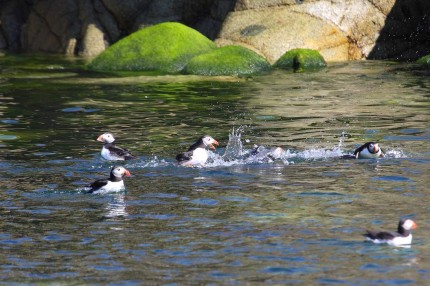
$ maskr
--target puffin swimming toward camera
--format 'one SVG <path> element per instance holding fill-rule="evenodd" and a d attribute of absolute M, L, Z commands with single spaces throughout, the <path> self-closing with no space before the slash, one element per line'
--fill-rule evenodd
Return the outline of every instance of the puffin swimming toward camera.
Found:
<path fill-rule="evenodd" d="M 99 194 L 114 192 L 118 192 L 124 190 L 125 188 L 123 177 L 132 175 L 128 170 L 121 166 L 114 166 L 111 170 L 109 178 L 105 179 L 101 179 L 97 180 L 89 185 L 88 188 L 89 188 L 88 193 Z"/>
<path fill-rule="evenodd" d="M 373 142 L 368 142 L 358 148 L 354 151 L 354 157 L 358 159 L 368 159 L 384 157 L 384 153 L 377 143 Z"/>
<path fill-rule="evenodd" d="M 208 148 L 216 151 L 216 147 L 214 145 L 220 146 L 219 145 L 218 141 L 208 135 L 207 135 L 198 139 L 194 144 L 190 146 L 187 152 L 181 153 L 176 156 L 176 159 L 180 165 L 190 167 L 199 166 L 203 166 L 206 162 L 209 156 L 208 152 Z"/>
<path fill-rule="evenodd" d="M 116 161 L 122 161 L 129 160 L 137 158 L 131 154 L 128 150 L 115 146 L 115 139 L 112 133 L 107 132 L 101 135 L 97 138 L 97 141 L 103 142 L 103 147 L 101 151 L 101 155 L 105 160 Z"/>
<path fill-rule="evenodd" d="M 371 231 L 367 230 L 365 234 L 363 234 L 367 240 L 371 241 L 378 244 L 383 243 L 387 243 L 387 244 L 396 246 L 403 245 L 410 245 L 412 242 L 412 237 L 411 230 L 417 227 L 416 223 L 410 219 L 400 219 L 397 232 L 388 232 L 384 231 L 380 232 Z"/>

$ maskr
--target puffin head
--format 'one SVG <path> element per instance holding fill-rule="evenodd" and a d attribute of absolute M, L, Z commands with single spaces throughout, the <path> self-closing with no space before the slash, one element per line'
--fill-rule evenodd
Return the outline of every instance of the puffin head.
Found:
<path fill-rule="evenodd" d="M 372 154 L 375 154 L 379 152 L 379 146 L 378 144 L 373 142 L 369 142 L 368 147 L 367 146 L 368 151 Z"/>
<path fill-rule="evenodd" d="M 103 134 L 98 137 L 97 140 L 98 141 L 105 143 L 111 143 L 115 141 L 115 139 L 112 133 L 107 132 Z"/>
<path fill-rule="evenodd" d="M 285 151 L 284 149 L 280 147 L 277 147 L 273 149 L 270 153 L 273 157 L 274 158 L 276 159 L 281 158 Z"/>
<path fill-rule="evenodd" d="M 401 219 L 399 222 L 399 229 L 402 228 L 406 230 L 411 230 L 416 228 L 417 226 L 417 225 L 413 220 L 409 219 Z"/>
<path fill-rule="evenodd" d="M 121 166 L 114 166 L 111 170 L 111 175 L 117 178 L 121 178 L 125 176 L 130 176 L 131 174 L 128 170 Z"/>
<path fill-rule="evenodd" d="M 216 150 L 216 147 L 213 145 L 219 146 L 219 145 L 218 141 L 211 137 L 212 136 L 206 135 L 201 138 L 201 139 L 205 146 L 208 146 L 210 149 L 215 150 Z"/>

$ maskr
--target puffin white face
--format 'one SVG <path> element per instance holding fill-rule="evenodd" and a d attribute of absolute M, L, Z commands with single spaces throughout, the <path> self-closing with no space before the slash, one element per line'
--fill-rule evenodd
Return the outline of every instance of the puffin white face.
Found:
<path fill-rule="evenodd" d="M 370 143 L 368 147 L 369 152 L 373 154 L 375 154 L 379 152 L 379 145 L 376 143 Z"/>
<path fill-rule="evenodd" d="M 121 166 L 116 166 L 112 168 L 111 173 L 116 177 L 121 178 L 125 176 L 129 176 L 131 175 L 130 172 L 123 167 Z"/>
<path fill-rule="evenodd" d="M 406 219 L 402 225 L 403 228 L 407 230 L 415 229 L 417 227 L 416 223 L 412 220 L 411 219 L 407 219 L 407 221 Z"/>
<path fill-rule="evenodd" d="M 105 143 L 111 143 L 115 141 L 115 139 L 113 135 L 114 134 L 109 133 L 105 133 L 101 135 L 97 138 L 97 142 L 98 141 Z"/>
<path fill-rule="evenodd" d="M 211 149 L 215 150 L 217 148 L 213 145 L 219 145 L 218 141 L 213 138 L 210 136 L 207 135 L 202 138 L 203 142 L 206 145 L 204 146 L 208 146 Z"/>

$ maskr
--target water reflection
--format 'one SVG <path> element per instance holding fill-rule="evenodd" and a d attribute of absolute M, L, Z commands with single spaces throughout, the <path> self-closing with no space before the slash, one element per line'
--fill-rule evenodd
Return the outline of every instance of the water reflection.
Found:
<path fill-rule="evenodd" d="M 116 193 L 118 194 L 113 194 L 108 196 L 111 197 L 111 201 L 107 204 L 105 208 L 107 214 L 103 216 L 106 218 L 125 217 L 129 216 L 126 207 L 125 194 L 123 193 Z"/>
<path fill-rule="evenodd" d="M 332 65 L 322 73 L 296 74 L 277 72 L 259 77 L 226 81 L 178 77 L 145 81 L 145 77 L 116 77 L 83 73 L 74 63 L 61 62 L 62 69 L 44 71 L 54 63 L 12 63 L 0 76 L 0 281 L 7 283 L 149 284 L 277 284 L 334 284 L 371 285 L 381 283 L 426 285 L 429 276 L 430 260 L 426 254 L 430 227 L 428 220 L 428 171 L 430 167 L 428 95 L 429 77 L 407 71 L 402 65 L 377 62 L 362 62 Z M 139 158 L 124 165 L 134 175 L 125 182 L 128 191 L 105 196 L 86 194 L 76 190 L 110 169 L 111 163 L 100 160 L 100 145 L 93 139 L 103 131 L 111 131 Z M 412 247 L 407 249 L 367 244 L 360 235 L 368 225 L 396 221 L 402 216 L 413 216 L 419 224 Z M 211 156 L 207 168 L 182 168 L 175 163 L 174 156 L 190 145 L 189 140 L 208 133 L 212 135 L 223 145 Z M 378 141 L 388 155 L 378 160 L 341 160 L 366 141 Z M 277 158 L 253 156 L 254 145 L 262 146 L 264 156 L 281 147 L 283 151 Z"/>

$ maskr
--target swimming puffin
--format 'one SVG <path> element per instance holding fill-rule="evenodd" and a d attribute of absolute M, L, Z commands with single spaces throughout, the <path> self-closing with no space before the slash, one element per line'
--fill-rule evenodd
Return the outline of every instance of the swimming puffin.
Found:
<path fill-rule="evenodd" d="M 218 141 L 208 135 L 207 135 L 198 139 L 194 144 L 190 146 L 187 152 L 181 153 L 176 156 L 176 160 L 178 161 L 178 164 L 189 167 L 198 166 L 203 166 L 206 162 L 208 158 L 208 148 L 216 151 L 216 147 L 213 145 L 219 145 Z"/>
<path fill-rule="evenodd" d="M 373 142 L 368 142 L 366 143 L 355 150 L 354 153 L 355 158 L 360 159 L 368 159 L 384 157 L 384 153 L 377 143 Z"/>
<path fill-rule="evenodd" d="M 123 177 L 132 175 L 128 170 L 121 166 L 114 166 L 110 172 L 110 177 L 106 179 L 101 179 L 97 180 L 89 185 L 88 193 L 100 194 L 112 192 L 118 192 L 124 190 L 125 186 L 123 181 Z"/>
<path fill-rule="evenodd" d="M 97 141 L 103 142 L 103 147 L 101 151 L 101 155 L 105 160 L 116 161 L 123 161 L 137 158 L 131 154 L 128 150 L 115 146 L 115 139 L 112 133 L 107 132 L 101 135 L 97 138 Z"/>
<path fill-rule="evenodd" d="M 401 245 L 410 245 L 412 242 L 412 237 L 411 230 L 417 227 L 416 223 L 410 219 L 400 219 L 397 232 L 387 232 L 383 231 L 381 232 L 369 231 L 368 229 L 364 235 L 366 239 L 373 242 L 378 244 L 381 243 L 385 243 L 396 246 Z"/>
<path fill-rule="evenodd" d="M 253 157 L 256 158 L 268 161 L 268 162 L 272 162 L 276 160 L 281 158 L 285 154 L 285 150 L 283 148 L 279 147 L 273 147 L 269 149 L 265 148 L 264 146 L 258 145 L 254 145 L 254 147 L 252 151 L 251 152 L 251 156 L 255 156 Z"/>

